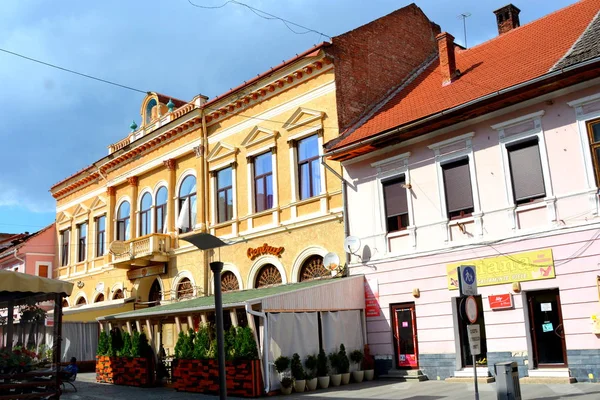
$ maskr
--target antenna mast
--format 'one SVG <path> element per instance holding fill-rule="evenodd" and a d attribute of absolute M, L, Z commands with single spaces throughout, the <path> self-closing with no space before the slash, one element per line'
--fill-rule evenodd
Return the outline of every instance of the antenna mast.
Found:
<path fill-rule="evenodd" d="M 471 16 L 471 13 L 467 12 L 461 14 L 456 18 L 459 18 L 463 20 L 464 39 L 465 48 L 467 48 L 467 36 L 466 23 L 466 19 Z"/>

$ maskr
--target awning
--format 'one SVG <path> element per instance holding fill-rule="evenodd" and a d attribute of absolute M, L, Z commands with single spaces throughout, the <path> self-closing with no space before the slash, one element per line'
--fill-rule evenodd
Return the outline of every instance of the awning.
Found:
<path fill-rule="evenodd" d="M 72 292 L 73 284 L 71 283 L 53 279 L 45 278 L 13 271 L 0 270 L 0 298 L 17 300 L 26 297 L 48 294 L 62 294 L 68 297 Z"/>
<path fill-rule="evenodd" d="M 345 278 L 319 279 L 298 283 L 281 285 L 264 288 L 222 293 L 223 309 L 229 309 L 243 307 L 250 305 L 260 304 L 263 312 L 323 311 L 364 309 L 365 305 L 364 294 L 364 277 L 361 275 Z M 184 315 L 215 310 L 214 296 L 206 296 L 118 314 L 99 317 L 97 321 L 131 320 Z"/>

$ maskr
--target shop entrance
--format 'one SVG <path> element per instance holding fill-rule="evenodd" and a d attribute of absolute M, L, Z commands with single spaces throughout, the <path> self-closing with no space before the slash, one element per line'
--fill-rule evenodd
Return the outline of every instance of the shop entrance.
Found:
<path fill-rule="evenodd" d="M 462 368 L 473 367 L 473 358 L 471 354 L 468 339 L 467 326 L 471 324 L 466 313 L 466 297 L 457 297 L 455 299 L 458 313 L 457 320 L 459 334 Z M 483 367 L 487 366 L 487 348 L 485 323 L 482 300 L 482 296 L 478 295 L 474 297 L 477 304 L 479 312 L 475 325 L 479 325 L 480 329 L 480 339 L 481 353 L 475 357 L 476 367 Z"/>
<path fill-rule="evenodd" d="M 415 303 L 406 303 L 391 306 L 392 322 L 392 327 L 394 338 L 394 344 L 396 363 L 397 368 L 402 369 L 418 369 L 418 347 L 416 323 L 415 310 Z"/>
<path fill-rule="evenodd" d="M 528 292 L 527 297 L 529 312 L 529 320 L 533 353 L 534 367 L 563 367 L 567 365 L 566 351 L 562 315 L 558 288 L 551 290 L 547 290 Z"/>

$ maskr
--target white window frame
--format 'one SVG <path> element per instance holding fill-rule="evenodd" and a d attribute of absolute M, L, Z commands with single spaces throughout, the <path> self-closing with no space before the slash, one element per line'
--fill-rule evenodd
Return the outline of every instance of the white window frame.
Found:
<path fill-rule="evenodd" d="M 198 200 L 198 178 L 195 170 L 190 168 L 185 170 L 180 176 L 176 184 L 175 189 L 175 193 L 171 194 L 172 198 L 171 202 L 174 201 L 175 219 L 175 224 L 177 226 L 177 221 L 179 217 L 180 211 L 180 207 L 179 202 L 181 185 L 186 178 L 191 175 L 196 179 L 196 190 L 197 202 Z M 186 233 L 190 233 L 196 229 L 197 221 L 193 221 L 192 231 Z M 179 235 L 179 227 L 175 226 L 175 230 Z M 168 185 L 167 187 L 167 194 L 168 202 L 170 195 L 168 191 Z M 158 186 L 154 193 L 155 196 L 159 188 Z M 196 215 L 196 219 L 199 217 Z M 154 205 L 154 198 L 153 203 Z"/>
<path fill-rule="evenodd" d="M 93 235 L 94 241 L 93 258 L 98 258 L 102 257 L 107 254 L 107 246 L 108 248 L 106 229 L 108 223 L 109 223 L 106 210 L 93 214 L 92 221 L 93 219 L 93 231 L 94 231 Z M 103 254 L 97 254 L 97 246 L 98 224 L 98 219 L 103 216 L 105 217 L 104 243 L 103 250 L 104 250 Z"/>
<path fill-rule="evenodd" d="M 62 267 L 66 267 L 70 265 L 71 265 L 71 251 L 73 231 L 70 226 L 68 226 L 59 231 L 60 240 L 59 249 L 59 265 Z M 63 235 L 66 230 L 70 231 L 69 232 L 69 243 L 67 248 L 68 250 L 67 256 L 67 260 L 66 264 L 63 265 L 62 261 L 63 257 L 64 239 L 64 235 Z"/>
<path fill-rule="evenodd" d="M 163 234 L 163 231 L 159 232 L 157 230 L 156 212 L 155 211 L 157 204 L 156 198 L 159 190 L 164 187 L 167 192 L 167 198 L 165 214 L 163 217 L 165 220 L 165 226 L 167 226 L 167 222 L 168 214 L 167 216 L 168 205 L 169 201 L 174 201 L 169 198 L 170 194 L 169 193 L 168 182 L 162 180 L 155 184 L 153 191 L 151 192 L 152 198 L 152 218 L 151 216 L 152 224 L 152 232 L 154 233 Z"/>
<path fill-rule="evenodd" d="M 116 204 L 114 210 L 114 220 L 112 221 L 113 227 L 114 237 L 117 241 L 118 226 L 117 222 L 119 218 L 118 212 L 120 207 L 125 201 L 129 202 L 130 206 L 130 220 L 129 239 L 124 238 L 122 241 L 126 241 L 131 240 L 133 235 L 131 224 L 132 226 L 132 218 L 131 214 L 133 210 L 133 204 L 130 197 L 127 195 L 120 197 Z M 127 237 L 127 231 L 126 234 Z"/>
<path fill-rule="evenodd" d="M 290 166 L 291 200 L 292 203 L 314 199 L 327 193 L 325 168 L 322 162 L 319 163 L 320 167 L 321 188 L 319 193 L 312 197 L 307 199 L 299 200 L 299 192 L 298 159 L 297 146 L 299 141 L 317 134 L 318 150 L 319 158 L 323 157 L 324 132 L 321 126 L 319 126 L 304 131 L 287 138 L 289 144 Z M 321 212 L 326 214 L 328 202 L 326 198 L 321 198 Z M 291 209 L 291 218 L 293 219 L 297 218 L 297 208 L 294 204 Z"/>
<path fill-rule="evenodd" d="M 444 222 L 444 230 L 446 237 L 446 243 L 450 242 L 451 233 L 450 226 L 461 224 L 472 220 L 475 224 L 475 232 L 478 237 L 483 236 L 483 230 L 481 206 L 472 141 L 475 134 L 474 132 L 471 132 L 433 144 L 427 147 L 434 151 L 435 159 L 441 218 Z M 446 197 L 443 173 L 443 165 L 465 158 L 468 158 L 469 172 L 472 190 L 473 208 L 474 210 L 472 216 L 460 219 L 450 220 L 448 216 Z M 446 153 L 441 152 L 444 148 L 455 146 L 464 142 L 464 149 L 453 151 Z"/>
<path fill-rule="evenodd" d="M 154 232 L 154 209 L 155 203 L 154 194 L 150 188 L 146 187 L 139 193 L 138 198 L 138 203 L 136 213 L 137 216 L 136 221 L 136 239 L 143 235 L 141 235 L 141 220 L 140 216 L 142 211 L 141 204 L 142 206 L 142 199 L 144 195 L 148 193 L 151 198 L 151 205 L 149 210 L 150 214 L 150 223 L 149 232 L 150 234 Z"/>
<path fill-rule="evenodd" d="M 517 213 L 520 211 L 545 206 L 547 209 L 548 219 L 549 223 L 556 221 L 556 198 L 554 197 L 544 132 L 542 126 L 541 119 L 546 111 L 542 110 L 537 112 L 532 113 L 491 126 L 493 129 L 498 131 L 499 145 L 505 185 L 506 203 L 509 210 L 509 216 L 513 230 L 517 230 Z M 509 152 L 507 148 L 513 145 L 525 142 L 537 137 L 545 189 L 546 194 L 542 204 L 537 203 L 517 205 L 514 200 L 514 196 L 512 184 L 512 177 L 510 169 L 509 156 Z M 531 122 L 533 120 L 534 126 L 532 129 L 511 135 L 507 137 L 504 131 L 510 128 Z"/>
<path fill-rule="evenodd" d="M 53 276 L 53 263 L 50 261 L 36 261 L 35 264 L 35 275 L 40 277 L 39 273 L 39 269 L 41 265 L 47 265 L 48 267 L 48 276 L 43 277 L 46 278 L 52 278 Z"/>
<path fill-rule="evenodd" d="M 232 234 L 237 236 L 237 220 L 238 216 L 237 201 L 237 161 L 230 161 L 211 167 L 210 170 L 210 195 L 212 200 L 211 213 L 211 219 L 213 226 L 230 224 L 233 224 L 233 229 Z M 217 172 L 226 168 L 231 168 L 232 178 L 232 202 L 233 200 L 232 216 L 229 220 L 222 222 L 217 222 Z"/>
<path fill-rule="evenodd" d="M 247 214 L 250 215 L 257 214 L 256 210 L 254 180 L 255 165 L 254 161 L 256 157 L 271 152 L 272 172 L 273 198 L 273 205 L 272 209 L 261 211 L 259 214 L 270 212 L 278 208 L 278 202 L 277 163 L 277 158 L 276 145 L 273 143 L 266 146 L 247 153 L 247 171 L 248 193 L 248 210 Z M 248 218 L 248 228 L 253 229 L 253 218 Z M 279 213 L 273 212 L 274 215 Z"/>
<path fill-rule="evenodd" d="M 415 234 L 416 226 L 414 218 L 414 207 L 410 188 L 406 189 L 408 213 L 409 219 L 409 226 L 404 230 L 393 232 L 387 232 L 387 218 L 385 210 L 385 203 L 384 184 L 389 181 L 403 176 L 405 180 L 405 185 L 410 185 L 411 180 L 410 175 L 409 163 L 410 151 L 402 154 L 372 163 L 370 166 L 377 169 L 377 176 L 376 180 L 377 188 L 375 201 L 378 206 L 375 211 L 379 213 L 379 231 L 384 233 L 382 235 L 385 239 L 385 248 L 388 253 L 390 252 L 389 243 L 389 239 L 406 235 L 410 236 L 412 248 L 416 248 L 416 236 Z M 382 172 L 382 169 L 387 167 L 391 168 Z M 391 165 L 397 165 L 395 168 Z"/>
<path fill-rule="evenodd" d="M 89 235 L 90 229 L 89 224 L 89 220 L 85 219 L 87 220 L 82 220 L 76 223 L 77 234 L 76 253 L 77 259 L 76 263 L 83 263 L 87 261 L 88 259 L 88 255 L 89 249 L 88 245 L 89 241 Z M 79 260 L 79 243 L 81 227 L 82 223 L 86 225 L 85 240 L 85 253 L 82 261 Z"/>

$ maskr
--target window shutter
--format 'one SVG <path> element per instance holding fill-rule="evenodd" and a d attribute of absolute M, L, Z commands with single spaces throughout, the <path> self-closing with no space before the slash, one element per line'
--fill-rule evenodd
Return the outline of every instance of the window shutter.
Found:
<path fill-rule="evenodd" d="M 545 188 L 538 142 L 536 138 L 534 141 L 528 141 L 514 146 L 508 147 L 508 154 L 512 179 L 514 200 L 518 203 L 524 200 L 541 197 L 545 197 Z"/>
<path fill-rule="evenodd" d="M 405 183 L 405 177 L 395 179 L 384 183 L 384 197 L 385 201 L 386 217 L 394 216 L 408 213 L 407 196 L 406 189 L 401 185 Z"/>
<path fill-rule="evenodd" d="M 473 198 L 468 159 L 461 160 L 442 165 L 447 208 L 447 212 L 450 213 L 473 208 Z"/>

